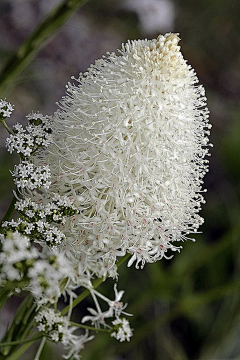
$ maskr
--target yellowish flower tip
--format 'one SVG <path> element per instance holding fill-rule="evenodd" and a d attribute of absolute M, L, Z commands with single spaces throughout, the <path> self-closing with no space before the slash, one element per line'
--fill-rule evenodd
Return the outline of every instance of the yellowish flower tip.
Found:
<path fill-rule="evenodd" d="M 150 41 L 147 42 L 146 46 L 150 51 L 151 57 L 153 61 L 158 61 L 156 62 L 162 61 L 161 59 L 167 60 L 167 58 L 171 59 L 171 63 L 176 57 L 176 59 L 180 56 L 181 56 L 180 50 L 180 46 L 178 46 L 179 40 L 180 42 L 179 34 L 177 33 L 166 33 L 168 34 L 158 36 L 157 39 Z"/>
<path fill-rule="evenodd" d="M 179 33 L 169 33 L 165 35 L 165 43 L 167 43 L 167 41 L 171 41 L 173 44 L 177 45 L 180 40 L 179 35 L 178 37 Z M 162 36 L 163 35 L 158 35 L 160 36 L 157 38 L 157 42 Z"/>

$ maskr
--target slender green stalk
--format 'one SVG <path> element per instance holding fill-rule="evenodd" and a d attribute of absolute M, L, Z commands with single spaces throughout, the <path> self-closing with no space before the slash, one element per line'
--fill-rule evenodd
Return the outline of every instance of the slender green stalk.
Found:
<path fill-rule="evenodd" d="M 27 325 L 29 322 L 30 318 L 33 312 L 34 314 L 37 306 L 36 307 L 36 303 L 33 303 L 32 305 L 26 313 L 25 311 L 24 318 L 23 316 L 22 321 L 23 325 Z"/>
<path fill-rule="evenodd" d="M 35 337 L 33 340 L 29 341 L 28 342 L 24 344 L 10 355 L 6 357 L 0 355 L 0 360 L 18 360 L 20 356 L 26 352 L 31 345 L 33 345 L 36 340 Z"/>
<path fill-rule="evenodd" d="M 8 297 L 12 290 L 12 286 L 8 283 L 0 289 L 0 310 L 1 308 L 5 303 Z"/>
<path fill-rule="evenodd" d="M 0 121 L 8 132 L 9 134 L 13 134 L 12 130 L 11 130 L 3 118 L 1 121 L 0 119 Z"/>
<path fill-rule="evenodd" d="M 97 328 L 81 324 L 70 321 L 70 324 L 73 326 L 89 330 L 97 332 L 107 332 L 111 331 L 107 329 L 100 329 L 102 328 L 95 329 Z"/>
<path fill-rule="evenodd" d="M 34 336 L 30 338 L 24 339 L 8 342 L 0 342 L 0 347 L 7 346 L 18 345 L 26 343 L 37 340 L 43 337 L 43 335 L 39 333 Z"/>
<path fill-rule="evenodd" d="M 23 281 L 25 280 L 21 281 L 7 282 L 0 290 L 0 309 L 4 304 L 11 293 L 12 292 L 18 287 L 21 288 L 27 285 L 27 281 Z"/>
<path fill-rule="evenodd" d="M 33 303 L 33 299 L 32 295 L 29 294 L 29 295 L 25 297 L 25 298 L 20 305 L 15 314 L 13 321 L 14 324 L 20 324 L 22 320 L 22 319 L 25 315 L 26 311 L 27 313 L 30 307 L 31 308 Z"/>
<path fill-rule="evenodd" d="M 33 307 L 32 306 L 33 299 L 32 295 L 28 295 L 22 302 L 18 308 L 16 312 L 10 328 L 6 330 L 6 332 L 2 340 L 4 342 L 10 342 L 15 341 L 14 338 L 19 338 L 23 330 L 23 328 L 22 319 L 24 318 L 25 314 L 29 312 L 29 308 Z M 5 347 L 1 349 L 1 353 L 6 356 L 10 353 L 11 353 L 13 349 L 12 345 L 10 346 L 5 346 Z"/>
<path fill-rule="evenodd" d="M 88 0 L 64 0 L 51 11 L 43 21 L 39 24 L 35 30 L 23 43 L 18 50 L 7 63 L 3 68 L 0 74 L 0 97 L 4 97 L 7 92 L 14 84 L 16 78 L 25 67 L 30 63 L 37 53 L 45 43 L 68 19 L 80 6 L 84 4 Z"/>
<path fill-rule="evenodd" d="M 37 312 L 35 311 L 31 314 L 31 318 L 30 318 L 28 323 L 26 324 L 28 325 L 24 325 L 22 330 L 21 337 L 23 340 L 26 336 L 30 335 L 29 334 L 34 328 L 36 324 L 35 319 L 36 314 L 37 316 Z"/>
<path fill-rule="evenodd" d="M 12 200 L 5 214 L 0 223 L 0 228 L 2 224 L 5 221 L 9 220 L 10 217 L 13 213 L 15 209 L 15 205 L 16 201 L 17 200 L 15 196 L 13 196 Z"/>
<path fill-rule="evenodd" d="M 34 358 L 34 360 L 39 360 L 41 354 L 46 341 L 46 337 L 43 337 L 43 338 L 40 344 L 36 354 Z"/>

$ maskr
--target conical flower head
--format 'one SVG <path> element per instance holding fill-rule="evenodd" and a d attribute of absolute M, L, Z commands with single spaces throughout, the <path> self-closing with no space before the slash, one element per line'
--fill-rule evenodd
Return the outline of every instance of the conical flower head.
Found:
<path fill-rule="evenodd" d="M 130 261 L 153 262 L 165 256 L 168 249 L 179 250 L 172 242 L 186 239 L 187 234 L 197 231 L 203 220 L 198 214 L 203 202 L 202 191 L 202 179 L 207 170 L 207 162 L 204 158 L 208 152 L 208 114 L 203 86 L 197 85 L 198 80 L 193 69 L 184 60 L 178 45 L 179 37 L 175 34 L 165 34 L 154 40 L 142 40 L 127 42 L 117 54 L 109 53 L 90 67 L 86 73 L 80 74 L 77 85 L 68 84 L 66 97 L 62 99 L 59 110 L 54 117 L 55 140 L 47 157 L 54 183 L 60 193 L 75 199 L 75 204 L 80 212 L 67 227 L 69 246 L 73 249 L 77 258 L 81 253 L 81 261 L 86 260 L 85 267 L 101 276 L 103 269 L 113 269 L 117 256 L 129 252 L 133 255 Z"/>

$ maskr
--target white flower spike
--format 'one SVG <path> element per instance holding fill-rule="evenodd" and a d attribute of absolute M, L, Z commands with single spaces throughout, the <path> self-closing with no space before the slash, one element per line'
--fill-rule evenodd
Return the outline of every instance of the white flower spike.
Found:
<path fill-rule="evenodd" d="M 136 265 L 158 260 L 166 256 L 167 250 L 178 251 L 175 242 L 187 239 L 189 234 L 197 231 L 203 220 L 198 214 L 204 201 L 202 194 L 203 177 L 208 170 L 208 161 L 204 159 L 208 152 L 208 137 L 210 128 L 204 88 L 197 84 L 198 80 L 194 71 L 184 59 L 178 45 L 179 39 L 177 34 L 168 33 L 153 40 L 128 41 L 117 54 L 109 53 L 89 68 L 87 72 L 79 76 L 78 85 L 68 84 L 67 95 L 60 103 L 60 109 L 53 118 L 54 139 L 52 145 L 48 148 L 45 159 L 51 171 L 52 183 L 49 192 L 59 190 L 60 195 L 67 195 L 72 199 L 79 212 L 72 221 L 66 224 L 65 230 L 68 234 L 66 248 L 84 263 L 83 268 L 101 276 L 116 275 L 116 257 L 128 252 L 132 255 L 129 265 L 136 261 Z M 42 158 L 36 156 L 35 164 L 42 165 Z"/>

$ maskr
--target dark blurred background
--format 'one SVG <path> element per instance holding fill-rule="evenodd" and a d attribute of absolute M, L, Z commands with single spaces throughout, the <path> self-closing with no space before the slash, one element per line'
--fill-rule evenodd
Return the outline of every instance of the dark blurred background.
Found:
<path fill-rule="evenodd" d="M 42 49 L 9 90 L 7 100 L 15 104 L 15 110 L 9 124 L 25 121 L 25 116 L 33 110 L 51 115 L 57 108 L 56 102 L 64 95 L 65 85 L 72 75 L 76 76 L 107 51 L 115 51 L 126 39 L 153 38 L 168 31 L 180 33 L 182 51 L 184 56 L 197 72 L 200 82 L 205 86 L 211 117 L 212 128 L 211 141 L 214 145 L 210 162 L 210 171 L 205 180 L 205 185 L 208 190 L 202 216 L 206 219 L 196 242 L 183 243 L 183 250 L 172 259 L 145 266 L 144 270 L 128 269 L 124 265 L 120 268 L 119 289 L 126 289 L 124 300 L 130 304 L 126 310 L 135 314 L 130 320 L 135 333 L 130 343 L 121 343 L 100 333 L 86 347 L 82 354 L 84 360 L 176 360 L 200 359 L 205 360 L 240 359 L 240 213 L 240 158 L 240 20 L 240 0 L 90 0 L 70 18 Z M 0 67 L 5 63 L 49 11 L 61 1 L 58 0 L 0 0 Z M 9 169 L 18 160 L 6 153 L 4 146 L 7 134 L 3 127 L 0 133 L 0 193 L 1 199 L 0 210 L 3 215 L 10 201 L 13 186 Z M 57 358 L 56 349 L 48 344 L 41 359 Z M 112 284 L 110 280 L 102 286 L 102 291 L 111 292 Z M 2 324 L 7 323 L 9 314 L 5 314 L 1 319 Z"/>

